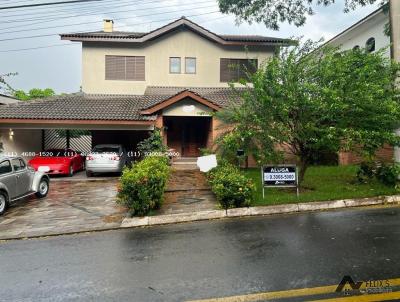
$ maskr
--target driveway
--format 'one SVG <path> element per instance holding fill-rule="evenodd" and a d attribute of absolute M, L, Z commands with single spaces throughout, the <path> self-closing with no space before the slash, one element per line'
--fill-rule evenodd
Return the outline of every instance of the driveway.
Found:
<path fill-rule="evenodd" d="M 42 236 L 63 233 L 69 233 L 93 230 L 108 229 L 119 227 L 126 213 L 125 208 L 117 205 L 116 200 L 118 178 L 112 178 L 99 181 L 51 181 L 49 195 L 43 199 L 38 199 L 31 197 L 20 201 L 9 209 L 4 215 L 0 217 L 0 239 L 4 239 L 37 236 Z"/>

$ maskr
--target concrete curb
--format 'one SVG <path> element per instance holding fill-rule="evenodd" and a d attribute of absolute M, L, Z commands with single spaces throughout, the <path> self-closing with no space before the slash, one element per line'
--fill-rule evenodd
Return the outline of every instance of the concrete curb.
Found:
<path fill-rule="evenodd" d="M 126 218 L 121 222 L 121 228 L 129 228 L 150 226 L 171 224 L 227 218 L 242 217 L 261 216 L 279 214 L 284 214 L 316 211 L 329 210 L 344 208 L 396 204 L 400 204 L 400 195 L 393 196 L 389 196 L 358 199 L 335 200 L 331 201 L 315 202 L 269 206 L 244 208 L 240 208 L 230 209 L 226 212 L 225 210 L 215 210 L 190 213 L 185 213 L 165 215 L 140 217 Z"/>

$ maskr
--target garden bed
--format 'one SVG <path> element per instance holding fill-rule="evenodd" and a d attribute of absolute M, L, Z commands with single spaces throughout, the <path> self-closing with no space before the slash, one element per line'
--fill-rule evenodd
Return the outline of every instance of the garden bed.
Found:
<path fill-rule="evenodd" d="M 303 202 L 323 201 L 354 198 L 362 198 L 397 194 L 398 192 L 395 188 L 384 185 L 375 179 L 370 180 L 368 184 L 360 184 L 356 178 L 357 166 L 314 166 L 307 170 L 303 186 L 304 189 L 301 189 L 299 198 L 297 198 L 295 189 L 281 189 L 265 188 L 266 195 L 264 200 L 262 196 L 261 174 L 260 169 L 253 169 L 243 170 L 246 176 L 253 179 L 256 189 L 256 194 L 252 206 L 261 206 L 281 204 Z"/>

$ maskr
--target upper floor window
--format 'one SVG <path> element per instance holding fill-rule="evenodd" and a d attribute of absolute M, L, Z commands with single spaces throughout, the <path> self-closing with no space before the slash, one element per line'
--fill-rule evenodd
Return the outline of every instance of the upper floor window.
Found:
<path fill-rule="evenodd" d="M 177 74 L 181 73 L 181 58 L 179 57 L 170 57 L 169 68 L 171 74 Z"/>
<path fill-rule="evenodd" d="M 376 47 L 376 42 L 375 38 L 372 37 L 368 39 L 366 43 L 366 48 L 367 52 L 371 52 L 375 51 Z"/>
<path fill-rule="evenodd" d="M 117 80 L 140 81 L 145 81 L 145 56 L 114 56 L 106 55 L 105 74 L 105 80 Z"/>
<path fill-rule="evenodd" d="M 185 60 L 185 73 L 188 74 L 195 74 L 196 72 L 196 58 L 192 57 L 186 57 Z"/>
<path fill-rule="evenodd" d="M 223 82 L 240 81 L 238 80 L 243 79 L 248 80 L 248 74 L 255 73 L 258 67 L 258 59 L 242 59 L 220 58 L 220 81 Z"/>

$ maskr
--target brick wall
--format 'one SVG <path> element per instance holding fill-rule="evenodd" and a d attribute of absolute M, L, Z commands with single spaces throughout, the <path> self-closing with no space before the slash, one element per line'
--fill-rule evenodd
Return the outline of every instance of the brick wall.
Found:
<path fill-rule="evenodd" d="M 346 165 L 357 164 L 361 162 L 362 158 L 358 155 L 356 153 L 348 152 L 340 152 L 339 155 L 339 164 L 342 165 Z M 376 154 L 377 159 L 384 162 L 393 162 L 394 160 L 394 148 L 391 146 L 385 146 L 385 147 L 378 150 Z"/>

